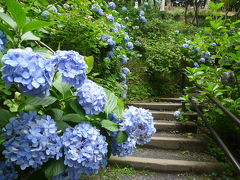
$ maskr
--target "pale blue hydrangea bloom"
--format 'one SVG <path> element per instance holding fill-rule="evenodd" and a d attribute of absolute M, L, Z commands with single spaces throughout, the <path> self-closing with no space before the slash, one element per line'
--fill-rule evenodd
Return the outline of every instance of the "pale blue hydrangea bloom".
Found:
<path fill-rule="evenodd" d="M 124 11 L 128 10 L 124 5 L 122 8 L 123 12 Z"/>
<path fill-rule="evenodd" d="M 110 46 L 115 46 L 116 45 L 116 41 L 112 39 L 108 39 L 107 42 Z"/>
<path fill-rule="evenodd" d="M 4 33 L 2 33 L 4 32 L 0 30 L 0 50 L 3 54 L 6 49 L 7 39 Z"/>
<path fill-rule="evenodd" d="M 114 2 L 110 2 L 108 3 L 109 7 L 110 10 L 114 10 L 116 7 L 115 3 Z"/>
<path fill-rule="evenodd" d="M 125 35 L 124 37 L 124 41 L 127 42 L 131 39 L 130 38 L 129 35 Z"/>
<path fill-rule="evenodd" d="M 126 43 L 127 49 L 131 50 L 135 47 L 134 46 L 132 42 L 128 42 Z"/>
<path fill-rule="evenodd" d="M 57 51 L 54 56 L 52 60 L 52 61 L 56 62 L 56 69 L 62 74 L 62 78 L 63 82 L 69 83 L 72 86 L 76 88 L 80 87 L 82 85 L 86 78 L 87 69 L 88 67 L 85 61 L 84 62 L 84 57 L 79 54 L 78 52 L 74 51 Z"/>
<path fill-rule="evenodd" d="M 146 23 L 147 21 L 147 20 L 144 16 L 140 16 L 139 18 L 141 22 Z"/>
<path fill-rule="evenodd" d="M 126 74 L 126 75 L 130 73 L 130 71 L 127 67 L 123 67 L 125 68 L 122 68 L 122 73 Z"/>
<path fill-rule="evenodd" d="M 3 154 L 8 160 L 20 166 L 22 170 L 26 169 L 28 167 L 36 168 L 40 166 L 45 162 L 47 162 L 50 158 L 54 158 L 59 159 L 62 155 L 61 151 L 62 145 L 57 129 L 55 121 L 49 116 L 45 115 L 39 115 L 35 112 L 23 113 L 25 112 L 20 112 L 18 117 L 11 118 L 9 123 L 7 124 L 5 129 L 3 129 L 3 135 L 7 140 L 3 144 L 4 148 Z"/>
<path fill-rule="evenodd" d="M 128 85 L 126 84 L 124 84 L 123 87 L 126 91 L 128 89 Z"/>
<path fill-rule="evenodd" d="M 107 52 L 107 56 L 110 57 L 114 55 L 115 49 L 113 47 L 111 50 Z"/>
<path fill-rule="evenodd" d="M 142 10 L 139 12 L 139 16 L 144 16 L 145 14 L 146 13 Z"/>
<path fill-rule="evenodd" d="M 127 21 L 129 20 L 129 17 L 127 17 L 123 18 Z"/>
<path fill-rule="evenodd" d="M 102 9 L 100 9 L 99 8 L 98 13 L 100 16 L 104 16 L 104 13 Z"/>
<path fill-rule="evenodd" d="M 98 13 L 100 16 L 103 16 L 104 14 L 103 10 L 101 9 L 99 5 L 95 6 L 96 5 L 92 5 L 92 9 L 91 10 Z"/>
<path fill-rule="evenodd" d="M 197 47 L 196 50 L 199 51 L 200 51 L 200 47 Z"/>
<path fill-rule="evenodd" d="M 14 165 L 10 162 L 4 162 L 0 161 L 0 179 L 3 180 L 13 180 L 17 178 L 18 174 L 14 167 Z"/>
<path fill-rule="evenodd" d="M 127 156 L 132 154 L 134 149 L 136 148 L 136 139 L 131 137 L 127 137 L 129 138 L 123 143 L 118 143 L 115 141 L 113 141 L 112 146 L 112 153 L 113 155 L 117 155 L 121 157 Z"/>
<path fill-rule="evenodd" d="M 104 57 L 104 60 L 109 61 L 111 61 L 110 57 L 106 57 L 105 59 Z"/>
<path fill-rule="evenodd" d="M 186 48 L 190 45 L 186 43 L 181 46 L 184 48 Z"/>
<path fill-rule="evenodd" d="M 114 22 L 114 18 L 111 14 L 108 16 L 107 17 L 110 22 Z"/>
<path fill-rule="evenodd" d="M 141 42 L 137 40 L 135 41 L 135 45 L 141 45 Z"/>
<path fill-rule="evenodd" d="M 122 55 L 120 55 L 119 58 L 122 64 L 123 62 L 123 64 L 127 63 L 129 58 L 124 54 Z"/>
<path fill-rule="evenodd" d="M 41 14 L 42 16 L 47 16 L 51 14 L 50 12 L 54 12 L 54 13 L 57 13 L 58 11 L 57 8 L 54 5 L 51 4 L 47 6 L 47 8 L 46 8 L 47 10 L 43 11 Z M 50 12 L 49 11 L 50 11 Z"/>
<path fill-rule="evenodd" d="M 53 177 L 52 176 L 52 180 L 79 180 L 81 176 L 82 172 L 83 171 L 79 168 L 70 167 L 68 168 L 62 173 Z"/>
<path fill-rule="evenodd" d="M 126 74 L 122 73 L 121 76 L 120 82 L 123 83 L 127 83 L 127 81 Z"/>
<path fill-rule="evenodd" d="M 214 46 L 218 45 L 215 43 L 210 44 L 213 46 Z"/>
<path fill-rule="evenodd" d="M 144 2 L 144 6 L 148 6 L 149 5 L 148 2 Z"/>
<path fill-rule="evenodd" d="M 203 58 L 200 58 L 200 62 L 204 63 L 205 62 L 205 58 L 201 57 Z"/>
<path fill-rule="evenodd" d="M 42 97 L 49 95 L 49 89 L 52 83 L 52 78 L 54 71 L 51 61 L 44 58 L 38 54 L 33 52 L 31 48 L 24 49 L 10 49 L 2 58 L 3 67 L 2 70 L 2 78 L 6 83 L 7 87 L 10 87 L 12 83 L 17 83 L 25 95 L 37 96 Z"/>
<path fill-rule="evenodd" d="M 124 111 L 123 114 L 123 121 L 124 127 L 129 136 L 135 138 L 138 144 L 142 145 L 150 141 L 154 133 L 155 135 L 156 130 L 154 127 L 153 121 L 153 117 L 151 113 L 147 110 L 142 108 L 138 108 L 133 106 L 129 106 L 129 108 Z"/>
<path fill-rule="evenodd" d="M 105 93 L 103 88 L 92 81 L 90 80 L 85 80 L 84 84 L 78 89 L 77 90 L 78 101 L 79 103 L 82 107 L 87 115 L 91 116 L 94 115 L 98 115 L 99 113 L 104 111 L 105 106 L 107 99 L 106 93 Z"/>
<path fill-rule="evenodd" d="M 175 33 L 177 33 L 177 34 L 181 32 L 178 30 L 176 30 Z"/>
<path fill-rule="evenodd" d="M 196 62 L 194 62 L 194 67 L 199 67 L 199 64 Z"/>
<path fill-rule="evenodd" d="M 181 114 L 180 111 L 176 111 L 173 113 L 174 117 L 178 118 L 180 115 Z"/>
<path fill-rule="evenodd" d="M 64 153 L 65 157 L 64 164 L 70 167 L 81 169 L 82 172 L 88 174 L 97 173 L 100 168 L 104 168 L 106 166 L 107 162 L 107 147 L 106 138 L 100 134 L 100 131 L 87 122 L 83 122 L 83 123 L 76 125 L 74 128 L 72 127 L 67 128 L 62 137 L 62 140 L 64 148 Z"/>

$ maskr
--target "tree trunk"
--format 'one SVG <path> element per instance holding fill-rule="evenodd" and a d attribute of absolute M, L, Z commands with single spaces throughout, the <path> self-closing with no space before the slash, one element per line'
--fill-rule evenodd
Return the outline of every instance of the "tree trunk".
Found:
<path fill-rule="evenodd" d="M 189 3 L 189 0 L 186 0 L 185 9 L 184 15 L 185 21 L 186 24 L 187 22 L 187 15 Z"/>
<path fill-rule="evenodd" d="M 165 0 L 162 0 L 161 2 L 160 11 L 165 11 Z"/>
<path fill-rule="evenodd" d="M 171 0 L 167 0 L 166 3 L 167 1 L 167 10 L 169 10 L 171 6 Z"/>
<path fill-rule="evenodd" d="M 209 4 L 210 0 L 206 0 L 205 7 L 203 8 L 208 9 L 210 8 Z"/>

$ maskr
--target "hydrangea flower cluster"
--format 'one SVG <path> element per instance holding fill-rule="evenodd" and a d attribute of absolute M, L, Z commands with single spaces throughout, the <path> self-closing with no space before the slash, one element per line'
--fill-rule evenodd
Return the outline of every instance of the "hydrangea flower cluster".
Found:
<path fill-rule="evenodd" d="M 7 39 L 4 33 L 2 33 L 4 32 L 0 30 L 0 50 L 3 54 L 6 49 Z"/>
<path fill-rule="evenodd" d="M 129 108 L 124 111 L 123 114 L 123 123 L 127 133 L 128 133 L 129 136 L 135 138 L 138 144 L 142 145 L 150 141 L 152 139 L 151 138 L 156 131 L 156 130 L 154 127 L 153 121 L 153 117 L 151 113 L 147 110 L 142 108 L 138 108 L 133 106 L 129 106 Z"/>
<path fill-rule="evenodd" d="M 53 65 L 52 67 L 51 61 L 44 58 L 38 54 L 34 53 L 30 47 L 25 49 L 10 49 L 2 58 L 3 67 L 2 70 L 2 78 L 6 83 L 7 86 L 10 87 L 12 83 L 16 83 L 20 88 L 25 95 L 37 96 L 42 97 L 49 95 L 49 89 L 52 83 L 53 69 Z"/>
<path fill-rule="evenodd" d="M 126 43 L 127 49 L 131 50 L 135 47 L 134 46 L 132 42 L 128 42 Z"/>
<path fill-rule="evenodd" d="M 122 8 L 122 11 L 127 11 L 128 10 L 124 5 Z"/>
<path fill-rule="evenodd" d="M 148 6 L 149 5 L 148 2 L 144 2 L 144 6 Z"/>
<path fill-rule="evenodd" d="M 139 20 L 144 23 L 148 22 L 147 21 L 147 20 L 144 15 L 145 15 L 145 13 L 142 9 L 139 13 Z"/>
<path fill-rule="evenodd" d="M 224 72 L 221 78 L 221 80 L 222 84 L 226 85 L 230 86 L 228 85 L 233 85 L 236 81 L 236 79 L 234 73 L 231 71 L 226 71 L 228 72 Z"/>
<path fill-rule="evenodd" d="M 180 111 L 176 110 L 178 111 L 176 111 L 173 113 L 174 117 L 178 118 L 180 115 L 181 114 Z"/>
<path fill-rule="evenodd" d="M 128 156 L 132 154 L 134 149 L 136 148 L 136 139 L 132 137 L 129 136 L 127 140 L 123 143 L 118 143 L 114 140 L 113 139 L 112 148 L 112 153 L 113 155 L 117 155 L 121 157 Z"/>
<path fill-rule="evenodd" d="M 84 84 L 79 88 L 77 90 L 78 101 L 85 111 L 86 114 L 90 116 L 94 115 L 98 115 L 99 113 L 104 111 L 105 106 L 107 99 L 106 93 L 105 93 L 103 88 L 92 81 L 90 80 L 85 80 Z"/>
<path fill-rule="evenodd" d="M 106 138 L 100 134 L 100 131 L 88 123 L 87 122 L 83 122 L 83 123 L 77 125 L 73 128 L 71 127 L 67 128 L 62 137 L 62 142 L 63 142 L 65 158 L 64 163 L 67 166 L 81 169 L 82 172 L 88 174 L 97 173 L 99 169 L 105 167 L 107 163 L 107 147 Z"/>
<path fill-rule="evenodd" d="M 97 6 L 93 5 L 92 5 L 92 11 L 97 12 L 100 16 L 104 16 L 104 12 L 103 11 L 98 4 Z"/>
<path fill-rule="evenodd" d="M 107 16 L 107 17 L 110 22 L 114 22 L 114 18 L 111 14 Z"/>
<path fill-rule="evenodd" d="M 16 179 L 18 175 L 17 172 L 14 167 L 12 163 L 8 162 L 4 162 L 0 161 L 0 179 L 3 180 L 12 180 Z"/>
<path fill-rule="evenodd" d="M 31 167 L 36 168 L 41 165 L 45 162 L 47 162 L 49 158 L 54 158 L 58 159 L 63 156 L 61 152 L 62 145 L 61 140 L 58 134 L 55 121 L 49 116 L 45 115 L 39 115 L 35 112 L 31 112 L 27 113 L 20 112 L 18 117 L 11 118 L 9 123 L 7 124 L 3 134 L 6 138 L 8 140 L 4 142 L 3 145 L 6 149 L 2 152 L 8 160 L 20 166 L 22 170 L 26 169 L 27 167 Z"/>
<path fill-rule="evenodd" d="M 58 13 L 58 11 L 57 8 L 54 5 L 51 4 L 47 6 L 47 10 L 46 10 L 41 13 L 41 15 L 43 15 L 43 16 L 47 16 L 51 14 L 50 12 Z M 49 11 L 51 11 L 49 12 Z"/>
<path fill-rule="evenodd" d="M 129 58 L 124 54 L 122 55 L 120 55 L 119 58 L 122 64 L 123 63 L 124 64 L 128 62 Z"/>
<path fill-rule="evenodd" d="M 86 78 L 87 69 L 87 65 L 84 60 L 84 57 L 79 54 L 78 52 L 74 51 L 57 51 L 55 54 L 53 59 L 52 60 L 56 65 L 56 69 L 62 74 L 62 78 L 63 82 L 69 83 L 72 86 L 76 88 L 80 87 L 82 85 Z"/>
<path fill-rule="evenodd" d="M 114 10 L 116 7 L 115 3 L 114 2 L 110 2 L 108 3 L 109 7 L 110 10 Z"/>
<path fill-rule="evenodd" d="M 128 98 L 127 97 L 127 92 L 128 86 L 126 84 L 127 80 L 127 76 L 130 72 L 130 71 L 127 67 L 123 67 L 125 68 L 122 68 L 122 74 L 121 83 L 123 83 L 123 87 L 124 89 L 122 97 L 124 99 Z"/>

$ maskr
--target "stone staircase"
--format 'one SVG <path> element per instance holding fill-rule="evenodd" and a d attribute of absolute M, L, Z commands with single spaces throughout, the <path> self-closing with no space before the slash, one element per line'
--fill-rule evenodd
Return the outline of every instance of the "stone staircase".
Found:
<path fill-rule="evenodd" d="M 202 136 L 198 133 L 196 124 L 192 121 L 182 123 L 175 120 L 173 114 L 177 109 L 181 107 L 181 102 L 179 98 L 163 98 L 157 103 L 132 103 L 131 105 L 148 109 L 151 111 L 154 117 L 155 125 L 156 130 L 157 128 L 157 133 L 153 136 L 151 141 L 145 145 L 137 148 L 131 156 L 123 157 L 112 156 L 110 159 L 110 163 L 114 163 L 131 166 L 137 169 L 145 170 L 149 170 L 159 172 L 184 173 L 206 173 L 219 172 L 223 170 L 219 162 L 218 162 L 212 157 L 206 153 L 208 151 L 207 144 Z M 191 120 L 197 118 L 197 113 L 185 113 L 184 115 L 189 116 Z"/>

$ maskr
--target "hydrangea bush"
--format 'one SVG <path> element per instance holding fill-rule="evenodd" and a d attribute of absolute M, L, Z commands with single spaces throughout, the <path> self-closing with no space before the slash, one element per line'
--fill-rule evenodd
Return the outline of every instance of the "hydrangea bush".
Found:
<path fill-rule="evenodd" d="M 40 9 L 39 17 L 45 20 L 59 22 L 55 30 L 61 26 L 61 29 L 66 27 L 61 25 L 63 18 L 71 18 L 74 12 L 79 10 L 77 5 L 82 5 L 83 12 L 79 13 L 89 27 L 94 24 L 100 25 L 93 28 L 97 36 L 95 40 L 101 54 L 91 51 L 87 53 L 74 49 L 62 48 L 60 43 L 57 48 L 51 48 L 30 32 L 49 25 L 47 21 L 39 21 L 44 25 L 35 27 L 28 25 L 22 25 L 19 19 L 13 18 L 19 31 L 14 33 L 23 33 L 12 39 L 9 31 L 14 31 L 14 28 L 9 28 L 7 24 L 2 25 L 10 30 L 8 31 L 0 31 L 0 49 L 3 54 L 1 58 L 1 84 L 5 84 L 9 88 L 8 99 L 0 103 L 0 112 L 2 120 L 0 124 L 1 141 L 2 147 L 1 154 L 0 171 L 0 179 L 12 179 L 21 178 L 26 179 L 32 175 L 42 179 L 73 180 L 79 180 L 82 174 L 92 174 L 107 166 L 107 162 L 110 155 L 127 156 L 133 152 L 137 144 L 141 145 L 147 143 L 155 132 L 153 125 L 153 117 L 147 110 L 131 107 L 124 111 L 124 104 L 122 98 L 127 98 L 127 79 L 132 73 L 125 65 L 134 53 L 134 40 L 125 30 L 129 25 L 117 15 L 117 5 L 113 2 L 107 3 L 99 1 L 89 3 L 75 2 L 71 4 L 57 5 L 49 5 Z M 108 81 L 109 75 L 109 69 L 117 74 L 114 78 L 117 83 L 108 83 L 112 86 L 102 87 L 101 80 Z M 26 18 L 26 14 L 18 2 L 14 0 L 15 8 L 7 7 L 10 12 L 17 10 Z M 100 66 L 108 76 L 100 78 L 95 77 Z M 24 36 L 24 41 L 31 40 L 35 40 L 30 43 L 23 43 L 19 37 Z M 50 29 L 48 33 L 50 39 L 54 33 Z M 84 43 L 92 43 L 92 39 L 87 38 Z M 121 93 L 115 93 L 114 89 L 120 89 Z M 97 28 L 101 29 L 100 33 L 96 33 Z M 9 42 L 7 51 L 5 46 Z M 42 28 L 41 32 L 47 33 Z M 124 7 L 122 11 L 128 11 Z"/>

